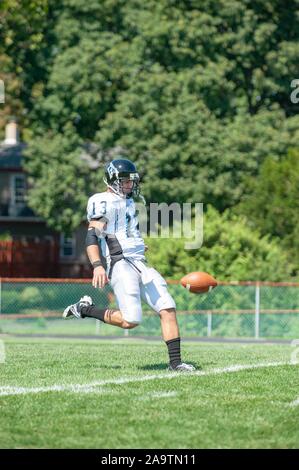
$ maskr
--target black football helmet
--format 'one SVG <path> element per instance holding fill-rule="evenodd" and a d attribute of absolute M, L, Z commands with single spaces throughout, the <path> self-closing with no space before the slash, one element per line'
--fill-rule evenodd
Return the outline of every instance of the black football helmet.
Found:
<path fill-rule="evenodd" d="M 119 158 L 120 159 L 115 159 L 108 164 L 105 169 L 105 174 L 104 181 L 107 186 L 114 192 L 122 197 L 130 198 L 140 196 L 140 186 L 139 188 L 140 179 L 139 175 L 135 166 L 130 160 Z M 131 192 L 126 194 L 123 190 L 122 185 L 124 180 L 129 180 L 133 181 L 133 186 Z"/>

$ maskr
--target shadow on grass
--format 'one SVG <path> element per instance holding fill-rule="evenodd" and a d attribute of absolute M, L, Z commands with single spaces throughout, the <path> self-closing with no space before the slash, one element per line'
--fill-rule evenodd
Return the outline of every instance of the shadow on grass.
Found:
<path fill-rule="evenodd" d="M 163 371 L 167 370 L 168 366 L 166 363 L 159 363 L 157 364 L 150 364 L 138 367 L 140 368 L 138 369 L 145 370 L 159 370 Z"/>
<path fill-rule="evenodd" d="M 144 370 L 148 370 L 152 371 L 156 370 L 163 371 L 167 371 L 168 369 L 168 364 L 166 363 L 160 363 L 156 364 L 150 364 L 143 366 L 139 367 L 139 369 Z M 193 365 L 196 369 L 197 370 L 201 370 L 202 368 L 201 366 L 194 363 L 188 362 L 188 364 Z"/>

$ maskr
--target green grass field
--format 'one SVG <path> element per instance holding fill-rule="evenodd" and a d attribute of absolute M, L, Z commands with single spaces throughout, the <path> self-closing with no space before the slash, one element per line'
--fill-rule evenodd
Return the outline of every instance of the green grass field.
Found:
<path fill-rule="evenodd" d="M 299 407 L 290 404 L 299 398 L 299 366 L 288 364 L 293 348 L 287 345 L 251 345 L 187 342 L 182 345 L 184 360 L 201 367 L 200 373 L 179 375 L 167 371 L 167 354 L 165 345 L 158 341 L 148 342 L 136 339 L 100 340 L 17 339 L 3 336 L 6 354 L 6 362 L 0 365 L 0 448 L 96 448 L 100 449 L 139 448 L 183 449 L 190 448 L 299 448 Z M 241 370 L 225 371 L 228 367 L 235 365 L 260 365 L 277 362 L 282 364 Z"/>

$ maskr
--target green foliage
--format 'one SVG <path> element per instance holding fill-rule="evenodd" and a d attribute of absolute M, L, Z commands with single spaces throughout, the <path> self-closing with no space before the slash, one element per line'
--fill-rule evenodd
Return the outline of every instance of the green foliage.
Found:
<path fill-rule="evenodd" d="M 150 201 L 180 202 L 191 201 L 209 203 L 221 210 L 236 204 L 247 190 L 246 179 L 247 175 L 256 175 L 260 164 L 270 152 L 281 156 L 292 143 L 294 146 L 299 137 L 299 118 L 285 119 L 284 113 L 280 109 L 261 110 L 253 116 L 241 112 L 232 119 L 226 118 L 218 119 L 198 95 L 190 90 L 194 72 L 166 73 L 158 66 L 143 75 L 140 83 L 136 83 L 126 92 L 122 94 L 114 112 L 108 114 L 102 125 L 97 137 L 106 149 L 116 145 L 128 149 L 128 153 L 138 162 L 140 170 L 145 172 L 143 190 L 146 198 Z"/>
<path fill-rule="evenodd" d="M 43 299 L 40 291 L 38 287 L 30 286 L 24 289 L 20 295 L 20 302 L 24 304 L 27 304 L 29 308 L 35 307 L 42 302 Z"/>
<path fill-rule="evenodd" d="M 6 231 L 6 232 L 0 234 L 0 241 L 12 241 L 12 237 L 10 233 L 11 232 Z"/>
<path fill-rule="evenodd" d="M 299 149 L 293 149 L 281 158 L 273 157 L 268 157 L 261 166 L 259 176 L 255 179 L 249 179 L 247 183 L 251 193 L 244 199 L 237 212 L 246 214 L 252 226 L 257 227 L 263 235 L 269 233 L 281 239 L 283 245 L 289 253 L 289 257 L 295 265 L 297 271 L 299 272 L 299 244 L 298 240 L 299 222 L 298 218 L 299 210 Z"/>
<path fill-rule="evenodd" d="M 53 14 L 51 0 L 2 0 L 0 6 L 0 78 L 5 82 L 5 104 L 1 106 L 0 124 L 1 138 L 4 128 L 4 124 L 12 115 L 17 117 L 22 129 L 26 130 L 32 123 L 28 113 L 32 110 L 36 97 L 41 95 L 46 79 L 48 68 L 51 62 L 51 46 L 52 38 Z M 56 11 L 60 10 L 57 5 Z"/>
<path fill-rule="evenodd" d="M 250 227 L 245 219 L 231 214 L 228 210 L 222 216 L 211 205 L 204 217 L 204 234 L 202 248 L 195 250 L 186 250 L 184 246 L 186 239 L 161 239 L 149 238 L 145 240 L 149 247 L 148 256 L 149 262 L 169 278 L 179 278 L 191 271 L 204 271 L 210 273 L 220 280 L 263 280 L 280 281 L 289 279 L 292 273 L 293 266 L 288 262 L 287 257 L 276 240 L 270 240 L 268 235 L 262 237 L 259 231 Z"/>
<path fill-rule="evenodd" d="M 298 140 L 299 119 L 294 105 L 290 103 L 290 76 L 296 76 L 296 58 L 298 54 L 298 20 L 295 1 L 289 1 L 287 9 L 270 1 L 248 2 L 233 1 L 177 2 L 167 0 L 143 2 L 138 1 L 110 0 L 101 1 L 65 0 L 55 8 L 52 3 L 51 58 L 47 60 L 47 79 L 31 114 L 29 160 L 27 168 L 33 179 L 33 187 L 53 184 L 52 178 L 47 178 L 47 168 L 35 172 L 36 166 L 31 161 L 37 159 L 47 165 L 46 153 L 54 135 L 64 133 L 65 127 L 71 125 L 77 139 L 78 153 L 83 142 L 90 141 L 97 143 L 99 152 L 93 156 L 100 168 L 97 174 L 90 174 L 82 187 L 82 198 L 90 195 L 89 188 L 100 188 L 104 156 L 117 146 L 138 163 L 140 171 L 145 173 L 143 191 L 149 201 L 182 202 L 189 200 L 212 204 L 221 211 L 238 203 L 247 190 L 246 179 L 248 175 L 257 175 L 259 166 L 268 154 L 281 155 Z M 61 215 L 67 202 L 54 190 L 51 199 L 32 196 L 31 203 L 40 216 L 53 211 Z M 70 155 L 65 166 L 56 155 L 52 155 L 52 164 L 58 174 L 77 173 L 78 160 L 71 157 L 75 147 L 71 144 L 69 149 L 64 145 L 64 152 Z M 76 216 L 62 218 L 48 217 L 46 222 L 54 228 L 71 231 L 82 216 L 82 203 L 75 206 Z M 40 134 L 44 135 L 37 152 L 34 140 Z M 84 179 L 79 171 L 77 182 Z"/>
<path fill-rule="evenodd" d="M 296 188 L 285 198 L 282 178 L 274 183 L 282 189 L 276 192 L 277 207 L 288 206 L 283 215 L 262 211 L 263 217 L 249 214 L 256 204 L 249 178 L 256 178 L 268 156 L 278 161 L 285 156 L 289 147 L 295 147 L 299 138 L 298 107 L 290 101 L 291 79 L 297 76 L 299 33 L 298 1 L 292 0 L 283 3 L 270 0 L 226 0 L 183 1 L 165 0 L 144 2 L 140 0 L 65 0 L 58 2 L 51 0 L 6 0 L 0 4 L 0 45 L 1 77 L 7 84 L 7 97 L 0 129 L 8 115 L 16 114 L 20 119 L 28 146 L 25 167 L 30 176 L 29 205 L 54 229 L 70 234 L 84 219 L 87 197 L 103 188 L 102 177 L 104 164 L 119 147 L 134 160 L 143 176 L 143 193 L 149 202 L 203 202 L 226 214 L 221 220 L 227 228 L 228 242 L 219 228 L 213 227 L 218 244 L 210 246 L 208 237 L 199 253 L 183 254 L 190 266 L 201 264 L 225 277 L 264 279 L 271 273 L 272 280 L 288 277 L 291 271 L 277 242 L 270 242 L 268 234 L 280 237 L 293 258 L 298 254 L 296 201 L 292 210 L 292 199 L 297 197 Z M 250 197 L 244 206 L 245 215 L 260 228 L 263 238 L 254 230 L 247 230 L 245 220 L 231 219 L 225 211 L 245 200 L 247 193 Z M 167 275 L 176 276 L 188 265 L 177 257 Z M 274 171 L 265 164 L 258 181 Z M 261 191 L 255 192 L 265 208 Z M 166 263 L 161 259 L 159 263 L 167 273 Z M 175 247 L 169 258 L 170 263 L 176 252 Z M 228 226 L 237 227 L 229 233 Z M 251 232 L 254 238 L 248 241 Z"/>
<path fill-rule="evenodd" d="M 28 170 L 36 175 L 36 181 L 32 189 L 29 193 L 29 205 L 47 221 L 48 225 L 56 229 L 65 233 L 69 233 L 81 223 L 85 216 L 87 202 L 86 197 L 90 184 L 89 169 L 79 157 L 78 142 L 78 137 L 73 131 L 70 125 L 63 134 L 53 134 L 51 139 L 42 136 L 33 142 L 30 148 L 30 153 L 31 157 L 27 165 Z M 41 145 L 44 150 L 40 153 Z"/>

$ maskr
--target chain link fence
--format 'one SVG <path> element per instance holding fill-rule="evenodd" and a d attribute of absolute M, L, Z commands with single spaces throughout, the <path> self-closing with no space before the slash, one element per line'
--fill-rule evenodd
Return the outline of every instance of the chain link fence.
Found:
<path fill-rule="evenodd" d="M 299 283 L 223 283 L 209 293 L 202 295 L 191 294 L 177 282 L 169 281 L 169 289 L 176 302 L 181 336 L 193 337 L 262 338 L 299 338 Z M 66 321 L 61 318 L 62 313 L 66 306 L 76 302 L 84 295 L 90 295 L 97 306 L 102 307 L 117 308 L 113 292 L 108 284 L 103 290 L 93 288 L 90 280 L 66 279 L 20 279 L 0 278 L 0 333 L 17 334 L 87 336 L 89 335 L 107 336 L 157 336 L 161 335 L 159 318 L 145 303 L 143 307 L 143 321 L 137 328 L 129 331 L 117 328 L 89 318 L 82 320 L 74 319 Z"/>

